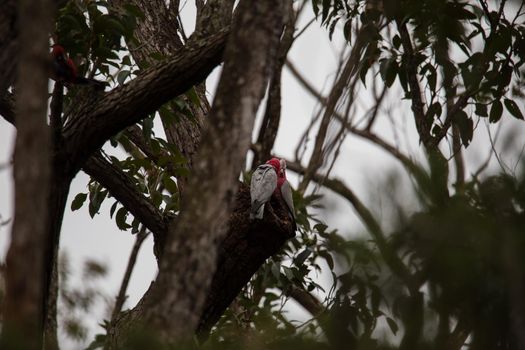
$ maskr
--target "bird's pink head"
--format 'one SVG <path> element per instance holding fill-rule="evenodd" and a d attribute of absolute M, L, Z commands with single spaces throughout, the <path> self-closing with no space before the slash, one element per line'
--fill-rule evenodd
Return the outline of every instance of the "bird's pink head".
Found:
<path fill-rule="evenodd" d="M 60 56 L 65 55 L 65 50 L 61 45 L 55 44 L 53 45 L 52 46 L 52 55 L 56 57 Z"/>
<path fill-rule="evenodd" d="M 280 172 L 280 164 L 281 164 L 279 159 L 277 158 L 272 158 L 265 163 L 268 164 L 272 166 L 275 170 L 278 175 Z"/>
<path fill-rule="evenodd" d="M 285 178 L 286 180 L 286 161 L 284 159 L 280 159 L 280 172 L 279 176 Z"/>

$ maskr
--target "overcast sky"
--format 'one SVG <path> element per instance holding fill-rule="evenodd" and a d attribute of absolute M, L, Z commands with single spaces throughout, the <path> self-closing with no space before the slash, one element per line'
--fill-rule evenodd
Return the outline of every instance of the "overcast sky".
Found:
<path fill-rule="evenodd" d="M 135 238 L 128 232 L 120 231 L 109 217 L 109 208 L 113 201 L 105 201 L 98 216 L 91 220 L 86 207 L 74 212 L 69 209 L 72 200 L 78 192 L 87 192 L 88 177 L 81 171 L 72 183 L 62 229 L 60 250 L 69 256 L 72 283 L 79 286 L 82 282 L 81 272 L 83 264 L 88 258 L 107 264 L 110 273 L 98 285 L 102 294 L 113 297 L 118 289 Z M 376 147 L 350 135 L 344 143 L 338 160 L 332 174 L 342 179 L 366 202 L 378 197 L 382 188 L 378 186 L 392 168 L 401 169 L 395 160 Z M 327 32 L 316 21 L 294 44 L 288 57 L 318 90 L 326 92 L 333 78 L 336 69 L 341 36 L 336 33 L 333 42 L 329 42 Z M 282 111 L 281 125 L 274 149 L 275 153 L 292 159 L 295 147 L 318 105 L 285 68 L 283 76 Z M 3 167 L 10 163 L 14 143 L 15 131 L 9 124 L 0 117 L 0 213 L 2 221 L 13 217 L 12 166 Z M 125 307 L 131 307 L 138 301 L 156 274 L 156 265 L 152 250 L 151 236 L 142 247 L 128 290 L 129 298 Z M 325 201 L 327 209 L 318 213 L 330 227 L 337 227 L 346 234 L 359 231 L 361 226 L 352 209 L 344 200 L 330 194 Z M 402 127 L 396 130 L 402 139 L 409 135 L 410 143 L 401 145 L 404 150 L 417 157 L 420 152 L 411 114 L 407 102 L 402 102 L 400 94 L 389 99 L 385 107 Z M 474 141 L 467 151 L 466 156 L 470 164 L 480 164 L 488 153 L 486 131 L 476 132 Z M 92 335 L 102 331 L 97 325 L 106 315 L 106 307 L 100 304 L 86 320 L 90 327 L 89 341 Z M 396 142 L 394 129 L 383 111 L 375 130 L 392 142 Z M 11 225 L 0 226 L 0 260 L 4 260 L 8 245 Z M 515 147 L 519 147 L 519 142 L 523 143 L 524 125 L 507 117 L 505 130 L 513 130 L 519 135 Z M 298 27 L 305 25 L 313 16 L 312 11 L 307 8 L 302 17 Z M 217 69 L 207 83 L 208 91 L 213 91 L 217 81 Z M 183 19 L 192 18 L 193 9 L 188 5 L 183 14 Z M 359 103 L 363 105 L 367 103 L 367 93 L 363 87 Z M 65 349 L 78 347 L 70 341 L 62 339 Z M 185 20 L 186 30 L 193 27 L 192 20 Z M 297 186 L 297 177 L 290 175 L 292 185 Z M 497 169 L 495 159 L 491 164 L 491 169 Z M 467 174 L 476 167 L 472 166 L 467 168 Z M 482 121 L 477 127 L 486 129 Z M 516 159 L 508 159 L 511 165 Z"/>

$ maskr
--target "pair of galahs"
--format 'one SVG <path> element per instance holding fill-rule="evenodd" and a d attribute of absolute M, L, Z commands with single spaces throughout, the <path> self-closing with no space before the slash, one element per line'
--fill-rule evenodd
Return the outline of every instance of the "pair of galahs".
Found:
<path fill-rule="evenodd" d="M 271 199 L 272 195 L 282 198 L 286 205 L 295 229 L 295 215 L 291 187 L 286 178 L 286 163 L 284 159 L 272 158 L 265 163 L 258 166 L 252 175 L 250 191 L 251 197 L 251 206 L 250 219 L 262 219 L 263 217 L 265 204 Z"/>
<path fill-rule="evenodd" d="M 72 59 L 68 57 L 65 50 L 61 45 L 56 44 L 52 46 L 51 56 L 52 56 L 51 78 L 68 86 L 75 85 L 83 85 L 92 86 L 98 90 L 103 90 L 106 83 L 93 79 L 79 76 L 77 68 Z"/>

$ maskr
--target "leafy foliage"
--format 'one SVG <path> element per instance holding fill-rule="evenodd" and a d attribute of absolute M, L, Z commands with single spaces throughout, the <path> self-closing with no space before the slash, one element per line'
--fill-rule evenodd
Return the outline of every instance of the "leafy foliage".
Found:
<path fill-rule="evenodd" d="M 513 294 L 524 276 L 521 250 L 525 248 L 521 232 L 524 224 L 525 178 L 504 175 L 480 179 L 474 177 L 450 193 L 448 175 L 429 154 L 429 170 L 415 166 L 409 170 L 416 186 L 420 207 L 397 226 L 385 231 L 385 242 L 368 239 L 370 231 L 351 238 L 322 222 L 311 212 L 322 204 L 322 195 L 293 192 L 299 233 L 278 254 L 268 259 L 214 328 L 205 348 L 243 348 L 259 346 L 265 348 L 349 348 L 370 349 L 461 348 L 470 334 L 469 349 L 515 349 L 512 310 L 516 304 Z M 437 138 L 452 126 L 457 127 L 463 148 L 471 144 L 477 122 L 484 117 L 491 123 L 498 123 L 506 111 L 515 118 L 522 119 L 523 64 L 525 60 L 525 26 L 515 18 L 508 19 L 498 12 L 487 12 L 479 3 L 444 0 L 349 1 L 341 0 L 311 0 L 313 11 L 330 36 L 341 34 L 350 46 L 358 40 L 354 28 L 362 28 L 362 42 L 358 73 L 364 84 L 370 72 L 378 75 L 389 89 L 400 85 L 405 98 L 413 101 L 416 97 L 409 82 L 412 70 L 422 87 L 425 119 L 430 121 L 429 136 Z M 89 58 L 79 66 L 83 72 L 93 71 L 122 86 L 147 64 L 132 61 L 125 43 L 134 43 L 133 30 L 142 13 L 132 6 L 124 6 L 119 16 L 107 14 L 105 1 L 72 1 L 61 10 L 57 26 L 58 37 L 72 55 Z M 135 148 L 129 134 L 123 132 L 112 139 L 111 146 L 124 148 L 128 154 L 125 158 L 105 155 L 109 161 L 132 178 L 137 189 L 162 211 L 177 215 L 179 210 L 179 183 L 173 179 L 191 177 L 186 165 L 187 161 L 178 149 L 154 132 L 155 122 L 178 123 L 181 118 L 196 120 L 192 107 L 200 105 L 199 94 L 193 89 L 165 105 L 138 126 L 151 152 L 146 155 Z M 78 194 L 70 206 L 75 211 L 87 203 L 90 217 L 99 214 L 103 202 L 112 196 L 99 184 L 91 179 L 86 192 Z M 137 233 L 140 225 L 120 203 L 113 201 L 109 213 L 120 230 Z M 295 321 L 290 301 L 297 292 L 314 300 L 307 320 Z M 72 321 L 66 328 L 81 338 L 83 329 Z M 83 296 L 76 296 L 68 308 L 82 306 Z M 90 348 L 102 347 L 104 339 L 101 335 Z M 409 44 L 401 31 L 404 26 L 409 30 Z M 161 61 L 163 56 L 156 52 L 151 59 Z M 75 98 L 75 91 L 69 91 L 68 98 Z"/>

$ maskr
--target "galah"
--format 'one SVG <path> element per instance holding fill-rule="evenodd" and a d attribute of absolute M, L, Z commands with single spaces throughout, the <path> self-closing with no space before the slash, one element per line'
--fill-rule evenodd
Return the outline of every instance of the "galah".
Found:
<path fill-rule="evenodd" d="M 291 187 L 286 178 L 286 163 L 284 159 L 272 158 L 264 164 L 258 166 L 252 176 L 251 187 L 250 191 L 252 204 L 250 218 L 262 219 L 264 211 L 264 204 L 269 201 L 272 195 L 282 198 L 286 205 L 295 231 L 296 227 L 294 206 Z"/>
<path fill-rule="evenodd" d="M 53 80 L 61 82 L 67 85 L 75 84 L 76 85 L 89 85 L 94 87 L 99 90 L 103 90 L 105 86 L 103 82 L 93 79 L 78 76 L 78 71 L 72 59 L 68 57 L 64 48 L 60 45 L 56 44 L 53 45 L 51 54 L 53 59 L 51 76 Z"/>
<path fill-rule="evenodd" d="M 272 158 L 264 164 L 259 165 L 254 172 L 252 176 L 250 189 L 251 201 L 251 206 L 250 219 L 261 219 L 263 218 L 265 203 L 269 201 L 277 187 L 278 179 L 278 174 L 280 170 L 280 161 L 276 158 Z"/>
<path fill-rule="evenodd" d="M 286 175 L 286 162 L 284 159 L 280 159 L 280 169 L 278 173 L 277 186 L 274 192 L 279 192 L 287 207 L 291 218 L 293 223 L 294 231 L 296 227 L 294 206 L 292 192 L 290 184 L 287 180 Z"/>

